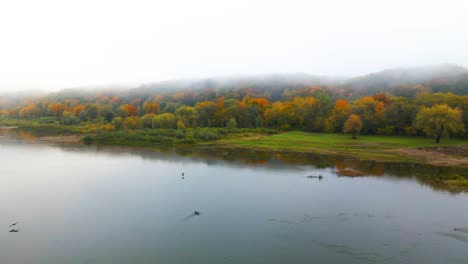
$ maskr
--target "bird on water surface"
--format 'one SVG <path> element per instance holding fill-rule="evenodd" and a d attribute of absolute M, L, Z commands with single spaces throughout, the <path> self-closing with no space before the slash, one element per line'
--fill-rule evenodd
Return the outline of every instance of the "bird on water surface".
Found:
<path fill-rule="evenodd" d="M 322 180 L 323 178 L 324 177 L 320 174 L 317 176 L 307 176 L 307 178 L 318 178 L 316 179 Z"/>

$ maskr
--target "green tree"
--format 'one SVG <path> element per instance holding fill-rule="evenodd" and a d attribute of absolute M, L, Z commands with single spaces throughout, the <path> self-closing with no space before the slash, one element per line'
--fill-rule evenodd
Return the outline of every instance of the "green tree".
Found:
<path fill-rule="evenodd" d="M 235 119 L 236 118 L 231 118 L 228 122 L 226 126 L 229 129 L 233 129 L 237 128 L 237 123 Z"/>
<path fill-rule="evenodd" d="M 165 113 L 153 117 L 153 127 L 156 128 L 161 128 L 165 129 L 176 128 L 177 119 L 176 118 L 174 114 L 170 113 Z"/>
<path fill-rule="evenodd" d="M 177 123 L 177 129 L 185 129 L 186 127 L 183 121 L 182 120 L 178 120 Z"/>
<path fill-rule="evenodd" d="M 184 124 L 184 128 L 187 127 L 196 127 L 196 121 L 198 118 L 198 114 L 195 108 L 188 106 L 181 106 L 176 110 L 175 114 L 179 120 L 183 122 Z"/>
<path fill-rule="evenodd" d="M 214 102 L 208 101 L 203 101 L 205 102 L 200 102 L 196 103 L 195 108 L 198 113 L 198 124 L 201 126 L 211 126 L 212 120 L 213 117 L 216 111 L 216 105 Z"/>
<path fill-rule="evenodd" d="M 120 130 L 123 129 L 123 119 L 120 117 L 115 117 L 112 122 L 112 123 L 116 129 Z"/>
<path fill-rule="evenodd" d="M 413 104 L 411 104 L 408 98 L 402 97 L 392 97 L 390 103 L 385 108 L 382 113 L 383 122 L 387 128 L 392 127 L 394 128 L 391 134 L 406 134 L 405 130 L 407 130 L 412 124 L 415 117 L 417 113 L 417 107 Z"/>
<path fill-rule="evenodd" d="M 83 122 L 87 121 L 88 119 L 86 115 L 85 111 L 80 111 L 78 115 L 79 120 Z"/>
<path fill-rule="evenodd" d="M 98 116 L 98 107 L 94 104 L 87 104 L 85 108 L 86 115 L 88 119 L 93 120 L 97 118 Z"/>
<path fill-rule="evenodd" d="M 70 125 L 77 124 L 79 123 L 79 119 L 72 114 L 72 113 L 68 111 L 64 111 L 61 119 L 60 123 L 64 125 Z"/>
<path fill-rule="evenodd" d="M 109 106 L 108 105 L 104 105 L 99 108 L 99 115 L 107 122 L 111 122 L 114 117 L 114 113 L 113 109 Z"/>
<path fill-rule="evenodd" d="M 263 127 L 264 121 L 262 117 L 261 116 L 257 116 L 256 121 L 255 119 L 255 124 L 256 128 Z"/>
<path fill-rule="evenodd" d="M 143 115 L 141 119 L 141 127 L 146 128 L 154 128 L 153 118 L 156 116 L 152 113 L 148 113 L 148 114 Z"/>
<path fill-rule="evenodd" d="M 437 144 L 439 143 L 442 136 L 446 136 L 452 133 L 463 132 L 464 129 L 462 121 L 462 115 L 460 109 L 456 108 L 452 108 L 447 105 L 443 104 L 441 105 L 435 105 L 431 107 L 422 107 L 417 115 L 414 123 L 415 127 L 420 129 L 428 136 L 434 136 Z"/>
<path fill-rule="evenodd" d="M 352 138 L 355 139 L 357 138 L 356 135 L 357 134 L 361 131 L 363 125 L 361 119 L 359 115 L 351 114 L 347 120 L 346 121 L 343 127 L 343 132 L 346 133 L 350 133 L 352 134 Z"/>

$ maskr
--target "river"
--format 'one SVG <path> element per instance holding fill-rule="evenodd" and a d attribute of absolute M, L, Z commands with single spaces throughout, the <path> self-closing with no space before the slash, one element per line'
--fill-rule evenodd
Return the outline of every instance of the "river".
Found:
<path fill-rule="evenodd" d="M 268 153 L 268 152 L 216 150 L 157 150 L 30 142 L 21 139 L 13 140 L 2 137 L 0 142 L 0 252 L 1 263 L 200 263 L 464 263 L 468 261 L 468 194 L 443 189 L 427 180 L 436 171 L 445 169 L 412 165 L 390 165 L 319 156 Z M 343 177 L 337 172 L 344 167 L 357 168 L 366 173 L 363 177 Z M 19 229 L 16 233 L 7 232 L 12 228 Z M 467 228 L 458 232 L 453 228 Z M 8 225 L 18 221 L 14 228 Z M 307 178 L 319 175 L 323 178 Z"/>

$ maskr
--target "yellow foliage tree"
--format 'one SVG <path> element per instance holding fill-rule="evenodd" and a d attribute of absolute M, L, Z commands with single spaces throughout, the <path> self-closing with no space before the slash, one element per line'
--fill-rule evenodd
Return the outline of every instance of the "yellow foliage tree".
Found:
<path fill-rule="evenodd" d="M 355 139 L 357 138 L 356 135 L 357 134 L 361 131 L 362 127 L 362 123 L 361 119 L 359 115 L 351 114 L 344 124 L 343 131 L 345 133 L 350 133 L 352 134 L 352 138 Z"/>
<path fill-rule="evenodd" d="M 452 108 L 447 105 L 443 104 L 441 105 L 436 105 L 432 107 L 422 107 L 418 113 L 415 120 L 415 127 L 423 130 L 426 135 L 435 137 L 436 143 L 440 143 L 439 142 L 442 136 L 446 136 L 452 133 L 462 132 L 464 129 L 462 121 L 462 114 L 459 108 Z"/>

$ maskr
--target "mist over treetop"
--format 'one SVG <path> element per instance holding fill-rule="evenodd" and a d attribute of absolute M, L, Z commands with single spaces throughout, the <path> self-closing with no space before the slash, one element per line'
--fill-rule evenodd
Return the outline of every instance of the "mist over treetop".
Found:
<path fill-rule="evenodd" d="M 138 85 L 106 85 L 70 88 L 65 89 L 55 92 L 28 91 L 3 93 L 0 99 L 0 108 L 10 107 L 17 104 L 21 105 L 23 100 L 36 100 L 40 99 L 53 101 L 70 100 L 82 100 L 88 102 L 94 102 L 99 98 L 105 96 L 117 96 L 124 100 L 133 100 L 137 98 L 145 98 L 158 95 L 174 97 L 178 92 L 180 97 L 194 97 L 198 100 L 212 100 L 220 96 L 224 96 L 239 100 L 246 95 L 266 98 L 271 101 L 282 100 L 292 94 L 312 95 L 311 91 L 321 90 L 334 98 L 343 97 L 351 99 L 367 95 L 383 92 L 399 96 L 412 97 L 421 92 L 450 92 L 461 95 L 468 94 L 468 70 L 460 66 L 451 64 L 441 64 L 427 67 L 399 68 L 385 70 L 357 77 L 348 78 L 344 77 L 334 77 L 313 75 L 304 73 L 249 75 L 195 79 L 172 80 Z M 185 103 L 194 104 L 196 100 L 185 100 Z M 182 96 L 182 92 L 187 96 Z"/>
<path fill-rule="evenodd" d="M 449 64 L 443 64 L 427 67 L 399 68 L 385 70 L 354 78 L 320 76 L 303 73 L 251 75 L 197 79 L 171 80 L 160 82 L 143 84 L 131 89 L 122 88 L 118 89 L 109 88 L 99 90 L 100 94 L 117 95 L 129 99 L 141 97 L 146 97 L 158 94 L 164 95 L 182 91 L 192 93 L 211 91 L 215 93 L 231 92 L 235 96 L 243 96 L 242 90 L 253 92 L 272 101 L 281 100 L 286 91 L 306 89 L 312 87 L 320 87 L 332 94 L 354 98 L 359 96 L 370 95 L 380 92 L 387 92 L 405 96 L 416 93 L 415 89 L 421 89 L 418 85 L 424 86 L 427 91 L 436 92 L 451 92 L 457 94 L 468 94 L 468 70 L 460 66 Z M 73 89 L 75 90 L 64 90 L 53 95 L 62 98 L 67 98 L 92 94 L 93 90 Z"/>
<path fill-rule="evenodd" d="M 69 89 L 39 97 L 3 98 L 0 110 L 0 116 L 4 118 L 35 120 L 44 123 L 67 125 L 84 124 L 96 128 L 105 124 L 107 130 L 134 130 L 144 128 L 154 128 L 179 129 L 203 127 L 252 128 L 270 128 L 284 130 L 294 129 L 319 132 L 351 132 L 355 134 L 437 135 L 439 139 L 443 135 L 466 135 L 464 128 L 468 126 L 468 72 L 461 67 L 450 65 L 442 65 L 432 67 L 388 70 L 357 78 L 341 79 L 303 74 L 283 74 L 190 80 L 176 80 L 144 85 L 130 89 Z M 437 115 L 445 115 L 447 120 L 438 131 L 429 133 L 427 128 L 432 126 L 426 121 Z M 426 106 L 426 111 L 419 112 Z"/>

